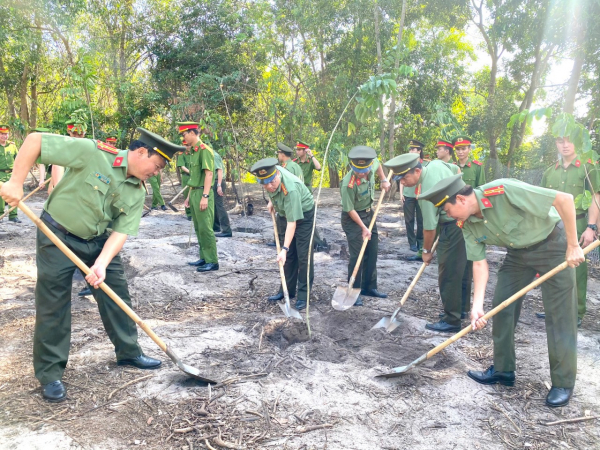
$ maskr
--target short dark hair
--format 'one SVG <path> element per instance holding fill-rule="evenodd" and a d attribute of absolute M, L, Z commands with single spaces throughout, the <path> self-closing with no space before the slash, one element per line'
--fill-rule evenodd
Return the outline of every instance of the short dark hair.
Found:
<path fill-rule="evenodd" d="M 142 142 L 143 141 L 137 140 L 135 140 L 131 142 L 129 146 L 129 150 L 132 151 L 136 150 L 139 148 L 143 147 L 147 148 L 147 145 Z"/>
<path fill-rule="evenodd" d="M 448 203 L 453 205 L 456 203 L 456 199 L 457 195 L 468 196 L 472 194 L 473 192 L 473 187 L 470 185 L 465 185 L 462 189 L 455 194 L 451 196 L 447 199 L 445 203 Z"/>

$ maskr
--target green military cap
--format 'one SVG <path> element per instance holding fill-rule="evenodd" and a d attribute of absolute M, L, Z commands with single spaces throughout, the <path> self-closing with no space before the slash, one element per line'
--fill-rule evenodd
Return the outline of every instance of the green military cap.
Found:
<path fill-rule="evenodd" d="M 199 130 L 200 125 L 199 122 L 188 121 L 186 122 L 178 122 L 176 123 L 178 127 L 178 133 L 182 133 L 193 129 Z"/>
<path fill-rule="evenodd" d="M 449 198 L 458 193 L 461 189 L 465 187 L 466 185 L 462 179 L 462 173 L 461 173 L 441 180 L 429 190 L 419 195 L 419 200 L 423 199 L 429 201 L 434 204 L 435 207 L 441 207 Z"/>
<path fill-rule="evenodd" d="M 299 140 L 298 140 L 295 148 L 306 149 L 310 148 L 310 145 L 303 141 Z"/>
<path fill-rule="evenodd" d="M 47 133 L 52 131 L 48 128 L 42 127 L 38 127 L 30 129 L 30 132 L 36 132 Z"/>
<path fill-rule="evenodd" d="M 172 143 L 160 136 L 143 128 L 138 127 L 137 130 L 141 135 L 139 139 L 142 142 L 149 148 L 157 152 L 169 162 L 176 152 L 185 151 L 185 147 L 178 145 Z"/>
<path fill-rule="evenodd" d="M 353 171 L 359 173 L 365 173 L 369 171 L 377 155 L 376 151 L 372 148 L 367 146 L 355 146 L 349 151 L 348 156 L 350 160 L 350 164 Z"/>
<path fill-rule="evenodd" d="M 276 167 L 279 162 L 276 158 L 270 158 L 262 159 L 255 163 L 250 170 L 257 178 L 258 183 L 263 184 L 268 184 L 275 178 L 277 171 Z"/>
<path fill-rule="evenodd" d="M 278 153 L 283 153 L 288 156 L 292 156 L 292 149 L 286 145 L 282 143 L 277 143 L 278 151 Z"/>
<path fill-rule="evenodd" d="M 417 148 L 420 150 L 424 148 L 425 146 L 425 144 L 415 139 L 411 139 L 409 142 L 409 148 Z"/>
<path fill-rule="evenodd" d="M 8 133 L 10 130 L 10 126 L 7 124 L 0 124 L 0 133 Z"/>
<path fill-rule="evenodd" d="M 465 134 L 459 134 L 453 137 L 453 144 L 455 147 L 458 146 L 465 146 L 469 145 L 470 146 L 472 142 L 472 138 Z"/>
<path fill-rule="evenodd" d="M 408 153 L 394 157 L 383 165 L 394 172 L 394 180 L 397 181 L 401 179 L 408 172 L 419 164 L 420 160 L 420 155 L 417 153 Z"/>

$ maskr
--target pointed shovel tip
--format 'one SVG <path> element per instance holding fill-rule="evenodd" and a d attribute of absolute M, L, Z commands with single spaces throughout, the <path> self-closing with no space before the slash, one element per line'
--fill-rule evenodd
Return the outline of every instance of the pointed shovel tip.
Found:
<path fill-rule="evenodd" d="M 409 366 L 404 366 L 402 367 L 394 368 L 392 372 L 376 375 L 375 378 L 383 378 L 387 379 L 391 378 L 395 378 L 399 377 L 403 375 L 409 370 Z"/>

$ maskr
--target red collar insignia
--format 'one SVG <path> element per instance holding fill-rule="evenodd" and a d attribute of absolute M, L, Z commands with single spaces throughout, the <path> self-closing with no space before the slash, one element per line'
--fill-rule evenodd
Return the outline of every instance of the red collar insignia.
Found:
<path fill-rule="evenodd" d="M 471 162 L 468 162 L 467 165 L 467 167 L 471 167 Z"/>
<path fill-rule="evenodd" d="M 579 159 L 577 159 L 574 164 L 575 166 L 576 167 L 580 167 L 581 163 Z"/>
<path fill-rule="evenodd" d="M 456 224 L 457 224 L 458 227 L 462 229 L 464 225 L 464 221 L 460 220 L 458 220 Z"/>
<path fill-rule="evenodd" d="M 483 198 L 482 197 L 481 202 L 486 208 L 490 208 L 493 207 L 493 206 L 489 199 L 485 198 Z"/>
<path fill-rule="evenodd" d="M 113 167 L 120 167 L 122 164 L 124 158 L 121 156 L 120 156 L 116 158 L 115 159 L 113 163 Z"/>

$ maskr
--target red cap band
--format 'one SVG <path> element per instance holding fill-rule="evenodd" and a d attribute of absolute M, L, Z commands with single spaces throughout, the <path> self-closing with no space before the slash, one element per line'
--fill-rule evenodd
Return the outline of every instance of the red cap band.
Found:
<path fill-rule="evenodd" d="M 75 128 L 75 125 L 74 124 L 71 124 L 67 125 L 67 130 L 73 130 L 71 129 Z"/>
<path fill-rule="evenodd" d="M 197 129 L 199 128 L 197 124 L 192 124 L 188 125 L 183 125 L 179 126 L 179 130 L 178 128 L 179 133 L 193 129 Z"/>
<path fill-rule="evenodd" d="M 310 146 L 301 143 L 297 143 L 296 146 L 296 148 L 308 149 L 309 147 Z"/>
<path fill-rule="evenodd" d="M 441 140 L 439 140 L 436 145 L 437 146 L 447 146 L 451 148 L 454 148 L 454 145 L 451 143 Z"/>
<path fill-rule="evenodd" d="M 9 129 L 7 128 L 0 128 L 0 133 L 8 133 L 9 131 Z"/>

